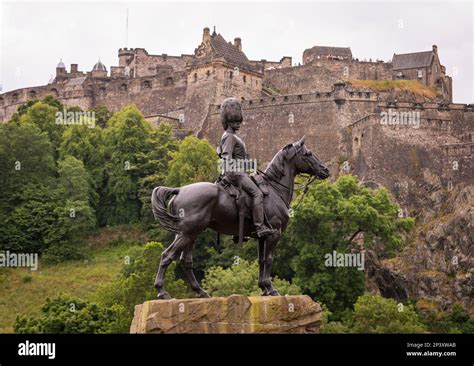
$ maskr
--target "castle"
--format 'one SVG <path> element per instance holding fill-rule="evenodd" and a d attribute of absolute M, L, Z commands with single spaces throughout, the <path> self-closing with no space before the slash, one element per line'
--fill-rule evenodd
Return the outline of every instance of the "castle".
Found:
<path fill-rule="evenodd" d="M 453 103 L 452 81 L 440 61 L 436 45 L 430 51 L 393 55 L 391 62 L 361 61 L 353 57 L 350 48 L 315 46 L 304 51 L 302 65 L 294 66 L 291 57 L 282 57 L 280 61 L 250 60 L 245 56 L 242 40 L 236 37 L 231 44 L 221 35 L 204 27 L 201 43 L 192 54 L 179 56 L 151 55 L 141 48 L 118 50 L 119 65 L 110 67 L 110 71 L 99 61 L 90 72 L 79 72 L 77 64 L 72 64 L 69 73 L 62 61 L 57 65 L 55 78 L 48 85 L 14 90 L 0 95 L 0 121 L 7 121 L 16 111 L 19 105 L 31 99 L 39 99 L 51 94 L 67 106 L 79 106 L 84 110 L 103 105 L 113 112 L 134 102 L 147 119 L 156 124 L 164 122 L 171 123 L 177 136 L 193 135 L 206 138 L 216 146 L 222 134 L 222 128 L 219 120 L 220 104 L 224 98 L 232 96 L 242 100 L 244 122 L 240 132 L 252 155 L 263 167 L 281 147 L 306 135 L 306 144 L 330 167 L 331 179 L 349 173 L 357 175 L 363 184 L 371 187 L 386 186 L 401 206 L 401 216 L 414 216 L 421 223 L 420 242 L 406 257 L 405 262 L 413 264 L 405 268 L 379 269 L 374 276 L 382 292 L 395 291 L 390 284 L 400 282 L 403 294 L 393 294 L 402 300 L 406 292 L 417 297 L 452 299 L 463 302 L 467 308 L 474 307 L 471 292 L 474 276 L 472 252 L 473 236 L 472 208 L 474 204 L 474 105 Z M 435 97 L 395 89 L 379 90 L 362 85 L 359 80 L 416 80 L 436 91 Z M 455 266 L 449 263 L 453 257 L 459 258 Z M 433 268 L 441 273 L 433 278 Z"/>
<path fill-rule="evenodd" d="M 350 165 L 351 171 L 370 181 L 374 181 L 399 190 L 402 201 L 411 195 L 398 189 L 401 181 L 406 185 L 406 172 L 417 171 L 412 178 L 426 165 L 440 177 L 445 187 L 472 177 L 472 170 L 453 171 L 444 168 L 452 157 L 468 158 L 463 167 L 472 167 L 473 144 L 472 139 L 473 106 L 452 103 L 452 80 L 441 63 L 436 45 L 430 51 L 393 55 L 391 62 L 373 61 L 361 61 L 353 57 L 350 48 L 316 46 L 303 51 L 302 65 L 294 66 L 291 57 L 282 57 L 279 61 L 249 60 L 243 50 L 242 40 L 236 37 L 233 43 L 226 41 L 222 35 L 206 27 L 203 31 L 201 44 L 192 53 L 179 56 L 161 55 L 150 55 L 144 48 L 118 49 L 119 65 L 110 67 L 110 73 L 102 62 L 98 61 L 90 72 L 79 71 L 77 64 L 71 64 L 69 73 L 62 61 L 57 65 L 55 78 L 47 85 L 14 90 L 0 95 L 0 121 L 7 121 L 16 111 L 18 106 L 30 99 L 39 99 L 51 94 L 67 106 L 78 106 L 86 110 L 102 104 L 114 112 L 133 102 L 152 123 L 168 122 L 173 125 L 178 136 L 194 135 L 207 138 L 216 145 L 220 137 L 219 108 L 223 99 L 231 96 L 241 98 L 245 116 L 244 125 L 241 132 L 253 156 L 263 163 L 268 162 L 277 148 L 306 134 L 309 146 L 314 147 L 325 161 L 331 161 L 333 173 L 337 175 L 343 162 Z M 350 80 L 401 80 L 417 80 L 437 91 L 437 97 L 430 99 L 408 93 L 380 92 L 352 85 Z M 419 128 L 401 124 L 384 126 L 380 123 L 380 112 L 418 112 Z M 410 157 L 399 158 L 405 144 Z M 405 165 L 412 160 L 416 167 L 408 170 Z M 393 171 L 389 181 L 383 171 Z M 397 172 L 403 173 L 400 179 L 395 179 Z M 390 151 L 392 138 L 394 151 Z M 448 160 L 444 164 L 436 159 Z"/>

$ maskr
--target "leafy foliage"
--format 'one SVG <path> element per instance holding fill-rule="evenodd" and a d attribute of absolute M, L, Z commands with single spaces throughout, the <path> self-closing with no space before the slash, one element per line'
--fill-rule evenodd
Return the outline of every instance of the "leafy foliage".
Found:
<path fill-rule="evenodd" d="M 356 333 L 421 333 L 426 330 L 419 320 L 418 315 L 412 305 L 399 306 L 393 299 L 386 299 L 379 295 L 364 295 L 359 297 L 354 306 L 354 310 L 352 331 Z"/>
<path fill-rule="evenodd" d="M 151 189 L 147 192 L 151 184 L 159 185 L 159 178 L 164 178 L 164 175 L 150 178 L 149 174 L 166 173 L 169 149 L 173 147 L 174 140 L 166 126 L 155 132 L 135 105 L 131 105 L 118 112 L 109 120 L 108 127 L 105 131 L 105 143 L 106 149 L 105 154 L 108 179 L 104 202 L 104 222 L 109 225 L 138 222 L 141 216 L 142 202 L 140 198 L 140 192 L 145 195 L 148 201 L 151 194 Z"/>
<path fill-rule="evenodd" d="M 360 251 L 360 245 L 364 248 L 372 248 L 376 239 L 385 243 L 385 252 L 394 252 L 402 247 L 404 233 L 413 227 L 413 219 L 398 219 L 398 205 L 391 202 L 388 192 L 384 189 L 373 191 L 358 184 L 357 179 L 352 176 L 342 176 L 335 183 L 321 181 L 309 190 L 307 195 L 290 220 L 288 228 L 277 250 L 275 272 L 285 278 L 290 278 L 308 294 L 327 305 L 336 315 L 351 307 L 364 291 L 365 285 L 364 272 L 355 267 L 328 267 L 324 259 L 334 251 L 341 253 L 348 253 L 352 250 L 356 252 Z M 363 242 L 355 247 L 354 238 L 363 234 Z"/>
<path fill-rule="evenodd" d="M 75 333 L 89 334 L 94 333 L 116 333 L 121 332 L 124 321 L 125 313 L 124 309 L 119 306 L 106 307 L 66 295 L 62 294 L 54 298 L 48 298 L 41 309 L 41 315 L 39 318 L 29 317 L 17 317 L 15 322 L 14 329 L 16 333 L 52 333 L 56 334 Z"/>
<path fill-rule="evenodd" d="M 154 281 L 159 264 L 161 255 L 164 249 L 163 244 L 156 242 L 149 242 L 143 247 L 133 247 L 125 257 L 120 277 L 114 283 L 104 286 L 99 292 L 97 300 L 107 306 L 120 305 L 126 310 L 127 318 L 127 322 L 123 326 L 128 328 L 133 317 L 134 306 L 148 300 L 156 299 L 156 290 L 153 286 Z M 184 281 L 175 277 L 174 270 L 176 263 L 173 262 L 169 267 L 165 277 L 167 290 L 174 298 L 185 298 L 189 293 Z"/>
<path fill-rule="evenodd" d="M 213 182 L 217 179 L 218 173 L 218 158 L 214 148 L 207 140 L 188 136 L 180 143 L 178 151 L 172 154 L 173 158 L 169 166 L 169 173 L 166 179 L 166 186 L 178 187 L 197 182 Z"/>
<path fill-rule="evenodd" d="M 225 269 L 219 266 L 209 268 L 206 272 L 203 282 L 203 287 L 208 290 L 210 295 L 215 296 L 228 296 L 234 294 L 238 294 L 250 296 L 257 296 L 261 295 L 261 291 L 258 287 L 258 265 L 257 261 L 251 262 L 241 259 L 236 259 L 235 264 L 230 267 Z M 301 294 L 301 289 L 297 286 L 286 281 L 275 277 L 272 281 L 274 286 L 281 294 L 296 295 Z"/>
<path fill-rule="evenodd" d="M 440 313 L 433 310 L 426 313 L 422 313 L 421 316 L 423 322 L 428 328 L 429 332 L 440 333 L 459 333 L 470 334 L 474 333 L 474 317 L 470 316 L 460 304 L 454 304 L 450 312 L 446 313 Z"/>

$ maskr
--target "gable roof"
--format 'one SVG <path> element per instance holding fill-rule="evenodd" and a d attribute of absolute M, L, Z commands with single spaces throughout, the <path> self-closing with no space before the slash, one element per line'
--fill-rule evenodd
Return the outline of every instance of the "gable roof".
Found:
<path fill-rule="evenodd" d="M 218 56 L 224 57 L 225 60 L 231 63 L 240 64 L 247 64 L 249 61 L 246 55 L 240 50 L 236 47 L 230 43 L 226 42 L 222 35 L 220 34 L 213 33 L 211 37 L 211 46 L 215 54 Z"/>
<path fill-rule="evenodd" d="M 424 51 L 426 52 L 421 52 L 402 54 L 394 54 L 392 60 L 393 70 L 409 69 L 425 67 L 429 67 L 431 65 L 434 55 L 433 51 Z"/>

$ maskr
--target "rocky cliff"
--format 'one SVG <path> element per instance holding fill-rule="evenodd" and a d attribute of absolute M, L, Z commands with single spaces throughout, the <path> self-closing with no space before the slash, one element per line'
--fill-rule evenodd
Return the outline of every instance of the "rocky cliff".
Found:
<path fill-rule="evenodd" d="M 440 310 L 448 310 L 455 303 L 461 303 L 472 315 L 474 311 L 474 186 L 470 185 L 454 189 L 450 192 L 443 189 L 433 181 L 435 188 L 425 196 L 425 204 L 419 215 L 417 229 L 416 238 L 412 244 L 407 247 L 399 257 L 379 262 L 373 253 L 369 254 L 368 274 L 371 281 L 383 295 L 395 298 L 401 301 L 412 298 L 417 300 L 417 305 L 422 309 L 436 308 Z"/>

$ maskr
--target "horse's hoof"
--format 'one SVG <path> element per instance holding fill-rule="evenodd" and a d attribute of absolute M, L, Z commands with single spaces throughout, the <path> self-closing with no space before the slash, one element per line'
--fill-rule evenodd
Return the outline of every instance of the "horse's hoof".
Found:
<path fill-rule="evenodd" d="M 167 300 L 172 299 L 170 295 L 165 291 L 160 291 L 158 294 L 157 299 L 162 300 Z"/>
<path fill-rule="evenodd" d="M 277 290 L 273 289 L 267 293 L 267 296 L 280 296 L 279 292 Z"/>
<path fill-rule="evenodd" d="M 198 293 L 198 298 L 208 298 L 212 297 L 205 291 L 203 290 Z"/>
<path fill-rule="evenodd" d="M 269 294 L 267 290 L 263 290 L 262 293 L 261 297 L 262 296 L 269 296 Z"/>

